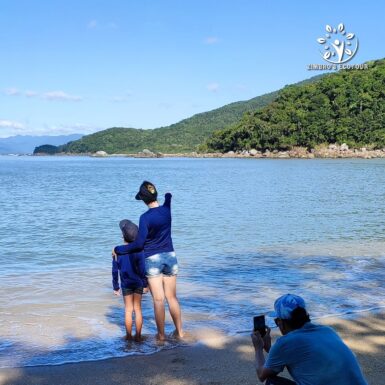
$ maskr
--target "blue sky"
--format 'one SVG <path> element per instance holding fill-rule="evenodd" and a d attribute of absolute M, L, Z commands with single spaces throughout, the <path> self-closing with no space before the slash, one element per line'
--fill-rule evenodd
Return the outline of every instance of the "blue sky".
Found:
<path fill-rule="evenodd" d="M 50 134 L 89 133 L 115 126 L 142 128 L 155 128 L 171 124 L 200 112 L 207 111 L 235 101 L 248 99 L 321 73 L 307 70 L 306 65 L 314 63 L 325 63 L 321 57 L 316 39 L 324 34 L 326 24 L 336 26 L 343 21 L 348 32 L 354 32 L 360 43 L 359 51 L 350 63 L 360 63 L 369 60 L 385 57 L 385 3 L 378 1 L 339 1 L 331 2 L 247 0 L 228 1 L 200 0 L 103 0 L 61 0 L 0 0 L 0 43 L 1 61 L 0 84 L 0 137 L 22 134 Z"/>

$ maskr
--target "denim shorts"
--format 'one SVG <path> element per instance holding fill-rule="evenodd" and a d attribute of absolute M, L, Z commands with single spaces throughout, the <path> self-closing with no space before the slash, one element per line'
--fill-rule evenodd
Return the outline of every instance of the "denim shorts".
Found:
<path fill-rule="evenodd" d="M 175 252 L 165 252 L 159 253 L 146 258 L 145 261 L 146 277 L 154 277 L 158 276 L 162 274 L 166 276 L 173 276 L 178 274 L 178 264 Z"/>
<path fill-rule="evenodd" d="M 131 295 L 135 293 L 136 294 L 143 294 L 143 287 L 138 287 L 136 288 L 121 288 L 122 294 L 124 296 Z"/>

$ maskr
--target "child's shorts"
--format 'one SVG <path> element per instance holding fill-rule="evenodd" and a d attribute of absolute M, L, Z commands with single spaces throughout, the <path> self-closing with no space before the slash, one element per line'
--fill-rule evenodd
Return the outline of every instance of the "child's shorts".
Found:
<path fill-rule="evenodd" d="M 143 294 L 143 287 L 138 287 L 136 288 L 122 288 L 122 295 L 124 296 L 131 295 L 135 293 L 136 294 Z"/>

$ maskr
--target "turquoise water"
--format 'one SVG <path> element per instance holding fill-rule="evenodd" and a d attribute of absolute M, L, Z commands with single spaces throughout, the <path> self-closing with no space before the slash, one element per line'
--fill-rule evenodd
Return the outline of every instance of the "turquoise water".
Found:
<path fill-rule="evenodd" d="M 336 314 L 345 314 L 385 306 L 385 159 L 339 159 L 335 160 L 219 159 L 147 159 L 67 157 L 3 157 L 0 163 L 0 367 L 52 364 L 154 352 L 159 349 L 151 338 L 155 331 L 151 298 L 144 297 L 144 331 L 149 337 L 142 346 L 127 346 L 121 339 L 123 332 L 123 309 L 121 299 L 112 295 L 110 268 L 110 254 L 112 247 L 121 241 L 118 222 L 125 217 L 136 221 L 146 207 L 133 199 L 138 187 L 145 178 L 155 183 L 162 194 L 168 191 L 173 192 L 173 239 L 180 265 L 178 293 L 182 305 L 186 329 L 192 331 L 209 326 L 231 334 L 250 330 L 253 315 L 271 310 L 274 298 L 287 292 L 293 292 L 304 296 L 314 317 Z M 173 330 L 168 320 L 168 333 Z"/>

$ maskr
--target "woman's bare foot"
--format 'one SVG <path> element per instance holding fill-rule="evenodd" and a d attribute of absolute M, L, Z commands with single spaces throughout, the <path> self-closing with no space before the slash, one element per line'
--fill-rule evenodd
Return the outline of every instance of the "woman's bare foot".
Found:
<path fill-rule="evenodd" d="M 138 343 L 143 341 L 143 339 L 141 335 L 140 334 L 136 334 L 134 338 L 135 342 L 139 342 Z"/>
<path fill-rule="evenodd" d="M 123 339 L 126 341 L 132 341 L 133 338 L 131 334 L 127 333 L 124 337 Z"/>
<path fill-rule="evenodd" d="M 171 338 L 177 339 L 180 340 L 178 339 L 183 339 L 185 334 L 184 333 L 183 331 L 179 332 L 176 330 L 174 330 L 171 335 Z"/>
<path fill-rule="evenodd" d="M 161 334 L 157 333 L 155 337 L 158 342 L 164 342 L 166 339 L 164 334 Z"/>

